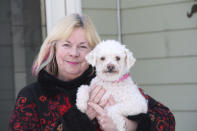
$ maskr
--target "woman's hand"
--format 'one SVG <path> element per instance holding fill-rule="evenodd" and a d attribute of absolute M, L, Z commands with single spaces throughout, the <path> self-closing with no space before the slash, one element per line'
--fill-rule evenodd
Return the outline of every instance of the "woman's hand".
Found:
<path fill-rule="evenodd" d="M 98 121 L 100 126 L 103 130 L 104 131 L 117 131 L 116 125 L 113 123 L 112 119 L 108 117 L 106 111 L 98 105 L 97 105 L 93 103 L 89 103 L 89 105 L 99 114 L 96 117 Z M 136 131 L 137 127 L 137 122 L 130 120 L 125 117 L 126 131 Z M 115 100 L 114 100 L 113 96 L 110 96 L 107 102 L 108 105 L 111 106 L 115 104 Z"/>
<path fill-rule="evenodd" d="M 106 106 L 107 102 L 107 100 L 105 100 L 101 102 L 101 100 L 104 95 L 106 91 L 105 89 L 99 86 L 97 86 L 95 85 L 91 90 L 89 95 L 90 97 L 88 101 L 88 103 L 91 102 L 89 103 L 99 104 L 102 108 Z M 88 105 L 86 112 L 85 112 L 87 116 L 88 116 L 90 120 L 92 120 L 96 117 L 97 113 L 92 107 Z"/>
<path fill-rule="evenodd" d="M 89 106 L 90 106 L 98 113 L 96 117 L 100 126 L 100 128 L 104 131 L 117 131 L 116 125 L 114 124 L 111 118 L 107 115 L 106 111 L 97 104 L 93 103 L 90 102 L 89 104 L 88 102 Z"/>
<path fill-rule="evenodd" d="M 112 119 L 108 116 L 106 112 L 100 105 L 93 103 L 89 102 L 88 104 L 91 108 L 92 106 L 92 109 L 96 111 L 97 113 L 96 117 L 100 126 L 100 128 L 104 131 L 117 131 L 116 125 L 113 123 Z M 105 105 L 106 107 L 107 103 L 110 107 L 111 106 L 115 104 L 115 101 L 113 97 L 111 95 L 106 102 Z"/>

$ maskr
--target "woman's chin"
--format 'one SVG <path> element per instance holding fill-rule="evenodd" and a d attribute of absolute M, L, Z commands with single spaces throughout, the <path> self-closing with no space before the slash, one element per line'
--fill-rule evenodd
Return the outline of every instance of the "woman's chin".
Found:
<path fill-rule="evenodd" d="M 74 70 L 76 71 L 70 71 L 69 74 L 70 74 L 77 77 L 77 76 L 81 75 L 81 72 Z"/>

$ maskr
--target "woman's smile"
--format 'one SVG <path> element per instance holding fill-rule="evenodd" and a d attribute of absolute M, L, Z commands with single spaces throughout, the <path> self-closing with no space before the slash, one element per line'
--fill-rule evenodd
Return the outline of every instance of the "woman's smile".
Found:
<path fill-rule="evenodd" d="M 68 64 L 75 65 L 77 65 L 81 62 L 77 62 L 67 61 Z"/>

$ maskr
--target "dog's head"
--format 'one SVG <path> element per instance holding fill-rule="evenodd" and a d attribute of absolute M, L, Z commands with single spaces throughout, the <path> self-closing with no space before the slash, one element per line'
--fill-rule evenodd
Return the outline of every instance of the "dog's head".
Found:
<path fill-rule="evenodd" d="M 135 59 L 133 56 L 132 52 L 129 51 L 125 46 L 114 40 L 105 40 L 107 41 L 103 41 L 96 46 L 86 57 L 87 62 L 93 66 L 97 68 L 96 69 L 97 74 L 101 79 L 109 81 L 114 81 L 120 79 L 124 74 L 129 72 L 130 68 L 134 65 L 135 61 Z"/>

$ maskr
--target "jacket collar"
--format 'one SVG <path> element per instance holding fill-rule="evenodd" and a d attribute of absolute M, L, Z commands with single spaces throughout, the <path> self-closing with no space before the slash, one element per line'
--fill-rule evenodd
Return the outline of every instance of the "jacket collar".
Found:
<path fill-rule="evenodd" d="M 95 77 L 95 69 L 91 66 L 89 66 L 89 67 L 82 75 L 77 78 L 70 81 L 64 81 L 57 78 L 57 77 L 50 74 L 45 70 L 44 69 L 40 71 L 38 77 L 38 81 L 41 85 L 41 86 L 45 91 L 48 94 L 56 94 L 59 89 L 59 91 L 66 90 L 76 90 L 82 85 L 89 85 L 91 80 Z"/>

